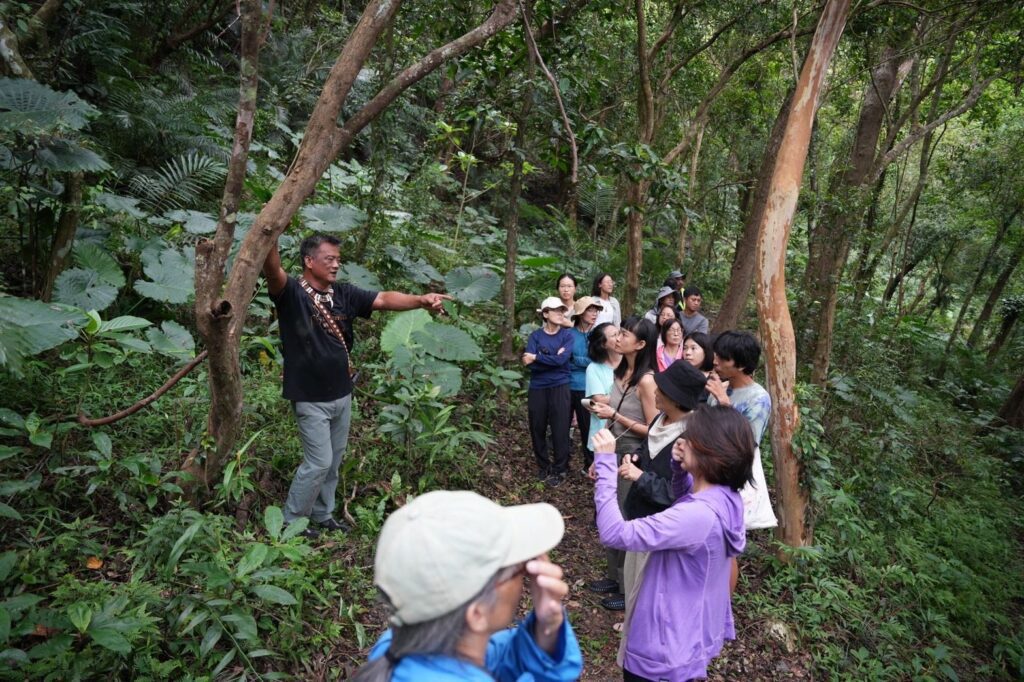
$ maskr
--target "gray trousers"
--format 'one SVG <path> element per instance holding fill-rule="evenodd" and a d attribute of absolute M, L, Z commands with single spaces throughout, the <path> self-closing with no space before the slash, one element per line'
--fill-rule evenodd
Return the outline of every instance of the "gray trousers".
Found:
<path fill-rule="evenodd" d="M 351 394 L 337 400 L 329 402 L 293 402 L 293 409 L 297 422 L 304 453 L 303 460 L 297 470 L 290 487 L 284 512 L 284 520 L 289 523 L 305 516 L 316 522 L 324 521 L 331 517 L 334 510 L 339 468 L 346 449 L 351 417 Z"/>

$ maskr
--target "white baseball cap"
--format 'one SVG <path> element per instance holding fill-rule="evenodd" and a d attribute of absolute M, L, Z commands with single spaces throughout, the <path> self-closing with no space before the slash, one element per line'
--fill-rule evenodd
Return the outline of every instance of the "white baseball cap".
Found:
<path fill-rule="evenodd" d="M 428 621 L 450 612 L 475 596 L 499 570 L 540 556 L 556 546 L 564 534 L 564 522 L 559 511 L 548 503 L 539 503 L 504 507 L 472 491 L 433 491 L 420 496 L 390 515 L 379 536 L 375 558 L 375 583 L 389 599 L 393 608 L 392 625 L 408 625 Z"/>
<path fill-rule="evenodd" d="M 568 310 L 567 306 L 556 296 L 552 296 L 545 298 L 536 312 L 541 313 L 546 309 L 560 309 L 564 312 Z"/>

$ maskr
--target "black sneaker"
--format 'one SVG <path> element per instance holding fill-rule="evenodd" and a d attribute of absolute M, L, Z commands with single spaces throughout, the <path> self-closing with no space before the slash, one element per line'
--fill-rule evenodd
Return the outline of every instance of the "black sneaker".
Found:
<path fill-rule="evenodd" d="M 563 482 L 565 478 L 565 473 L 552 473 L 545 481 L 546 484 L 551 487 L 556 487 L 560 486 Z"/>
<path fill-rule="evenodd" d="M 349 533 L 352 529 L 345 523 L 337 520 L 332 517 L 329 517 L 322 521 L 318 521 L 314 522 L 317 527 L 329 532 L 336 532 Z"/>
<path fill-rule="evenodd" d="M 605 578 L 600 580 L 589 582 L 586 587 L 593 592 L 602 593 L 619 593 L 619 585 L 617 581 Z"/>
<path fill-rule="evenodd" d="M 625 604 L 624 595 L 620 594 L 616 594 L 608 597 L 601 600 L 601 606 L 606 609 L 612 611 L 625 611 Z"/>

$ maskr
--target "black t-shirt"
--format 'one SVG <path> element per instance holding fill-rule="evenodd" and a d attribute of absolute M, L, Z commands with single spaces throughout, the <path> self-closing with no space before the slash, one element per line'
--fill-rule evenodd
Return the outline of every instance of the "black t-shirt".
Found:
<path fill-rule="evenodd" d="M 287 400 L 305 402 L 327 402 L 339 399 L 351 393 L 352 386 L 348 371 L 348 356 L 341 342 L 330 332 L 309 296 L 296 279 L 289 276 L 283 290 L 271 298 L 277 307 L 284 362 L 284 380 L 283 395 Z M 346 283 L 333 285 L 333 306 L 329 312 L 342 332 L 350 350 L 353 345 L 352 319 L 356 317 L 370 318 L 372 306 L 378 292 L 365 290 Z"/>

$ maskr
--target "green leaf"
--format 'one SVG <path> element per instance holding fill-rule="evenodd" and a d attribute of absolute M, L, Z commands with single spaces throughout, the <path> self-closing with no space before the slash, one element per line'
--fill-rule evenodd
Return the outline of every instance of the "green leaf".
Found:
<path fill-rule="evenodd" d="M 182 533 L 172 548 L 168 561 L 168 567 L 173 567 L 183 554 L 188 544 L 200 529 L 204 521 L 201 517 Z"/>
<path fill-rule="evenodd" d="M 216 231 L 217 219 L 212 216 L 208 213 L 191 210 L 175 210 L 165 214 L 165 217 L 177 223 L 181 223 L 186 231 L 192 234 L 210 234 Z"/>
<path fill-rule="evenodd" d="M 7 551 L 0 555 L 0 583 L 6 580 L 10 574 L 11 570 L 17 561 L 17 554 L 13 551 Z"/>
<path fill-rule="evenodd" d="M 55 347 L 78 336 L 74 325 L 85 324 L 85 317 L 81 311 L 56 304 L 47 304 L 0 294 L 0 366 L 5 366 L 17 376 L 21 376 L 21 364 L 24 359 Z"/>
<path fill-rule="evenodd" d="M 103 456 L 108 458 L 111 457 L 112 451 L 112 442 L 109 436 L 103 432 L 98 431 L 92 433 L 92 440 L 95 447 Z"/>
<path fill-rule="evenodd" d="M 280 539 L 283 542 L 291 539 L 298 535 L 308 527 L 309 522 L 308 518 L 302 517 L 290 523 L 285 527 Z"/>
<path fill-rule="evenodd" d="M 81 602 L 77 602 L 68 606 L 66 613 L 69 619 L 79 632 L 84 632 L 87 630 L 92 618 L 93 613 L 91 608 L 88 604 Z"/>
<path fill-rule="evenodd" d="M 235 571 L 237 576 L 244 576 L 259 568 L 267 557 L 268 547 L 261 543 L 254 543 L 239 562 Z"/>
<path fill-rule="evenodd" d="M 94 642 L 105 648 L 120 654 L 125 655 L 129 654 L 132 649 L 131 645 L 123 635 L 111 626 L 104 626 L 102 627 L 90 629 L 88 633 Z"/>
<path fill-rule="evenodd" d="M 31 135 L 53 132 L 60 129 L 77 130 L 85 126 L 89 119 L 99 114 L 98 110 L 82 100 L 72 92 L 59 92 L 33 80 L 21 78 L 1 78 L 0 83 L 0 129 L 9 130 Z"/>
<path fill-rule="evenodd" d="M 229 663 L 233 660 L 237 650 L 236 648 L 231 648 L 221 659 L 217 666 L 211 671 L 210 679 L 216 679 L 220 672 L 226 668 Z"/>
<path fill-rule="evenodd" d="M 152 322 L 143 318 L 131 316 L 121 316 L 102 322 L 98 334 L 106 334 L 112 332 L 120 332 L 141 329 L 151 326 Z"/>
<path fill-rule="evenodd" d="M 194 292 L 194 250 L 188 248 L 183 252 L 169 247 L 153 257 L 152 252 L 143 252 L 144 272 L 153 281 L 136 280 L 134 284 L 136 291 L 144 296 L 162 302 L 178 304 L 187 302 Z"/>
<path fill-rule="evenodd" d="M 367 214 L 359 208 L 346 204 L 322 204 L 302 207 L 301 214 L 306 221 L 309 228 L 317 232 L 330 233 L 341 233 L 349 231 L 364 224 L 367 219 Z"/>
<path fill-rule="evenodd" d="M 257 585 L 252 588 L 252 592 L 257 596 L 265 601 L 282 605 L 293 605 L 298 602 L 293 595 L 282 588 L 272 585 Z"/>
<path fill-rule="evenodd" d="M 412 340 L 413 331 L 422 330 L 431 320 L 431 316 L 427 311 L 420 309 L 402 312 L 392 317 L 382 332 L 380 341 L 381 349 L 388 353 L 393 353 L 396 348 L 408 346 Z"/>
<path fill-rule="evenodd" d="M 71 645 L 73 640 L 72 635 L 63 634 L 59 634 L 33 647 L 27 652 L 30 659 L 37 660 L 52 658 L 62 655 Z"/>
<path fill-rule="evenodd" d="M 114 258 L 101 247 L 95 244 L 86 242 L 80 244 L 76 243 L 73 251 L 74 261 L 82 269 L 95 271 L 99 276 L 100 281 L 107 283 L 119 289 L 125 285 L 126 281 L 120 266 Z"/>
<path fill-rule="evenodd" d="M 35 151 L 35 159 L 38 166 L 47 170 L 66 173 L 77 172 L 101 172 L 111 169 L 110 165 L 97 153 L 68 140 L 56 138 L 50 138 Z"/>
<path fill-rule="evenodd" d="M 455 326 L 443 324 L 431 321 L 422 329 L 413 331 L 412 339 L 423 347 L 426 352 L 443 360 L 456 361 L 476 361 L 482 359 L 482 351 L 469 334 Z"/>
<path fill-rule="evenodd" d="M 111 305 L 117 297 L 118 289 L 114 286 L 103 281 L 97 271 L 77 268 L 73 268 L 64 271 L 57 278 L 54 285 L 54 300 L 59 303 L 88 310 L 102 311 Z"/>
<path fill-rule="evenodd" d="M 193 357 L 195 353 L 195 342 L 193 337 L 187 329 L 176 322 L 168 320 L 163 322 L 160 329 L 149 329 L 146 333 L 147 338 L 152 347 L 156 352 L 179 359 Z"/>
<path fill-rule="evenodd" d="M 383 288 L 376 275 L 360 265 L 353 263 L 347 263 L 339 270 L 339 278 L 356 286 L 366 289 L 378 291 Z"/>
<path fill-rule="evenodd" d="M 200 658 L 205 657 L 216 645 L 220 639 L 223 633 L 222 627 L 214 622 L 206 631 L 202 640 L 200 648 Z"/>
<path fill-rule="evenodd" d="M 14 480 L 0 481 L 0 496 L 8 496 L 35 489 L 39 487 L 42 479 L 41 474 L 36 473 L 23 480 Z"/>
<path fill-rule="evenodd" d="M 5 609 L 0 608 L 0 644 L 6 644 L 10 637 L 11 619 L 10 613 Z"/>
<path fill-rule="evenodd" d="M 271 538 L 276 541 L 280 538 L 283 525 L 283 513 L 279 507 L 271 505 L 264 510 L 264 523 Z"/>
<path fill-rule="evenodd" d="M 493 298 L 499 293 L 501 286 L 501 281 L 496 273 L 482 265 L 467 268 L 461 267 L 450 271 L 445 279 L 447 292 L 456 298 L 459 302 L 471 305 L 475 303 L 489 300 Z"/>
<path fill-rule="evenodd" d="M 102 206 L 115 213 L 124 213 L 135 219 L 140 219 L 144 218 L 148 215 L 138 208 L 139 199 L 106 193 L 101 193 L 92 197 L 96 204 Z"/>
<path fill-rule="evenodd" d="M 40 431 L 29 434 L 29 440 L 32 444 L 45 449 L 49 449 L 52 445 L 53 431 Z"/>
<path fill-rule="evenodd" d="M 0 422 L 19 429 L 25 429 L 25 419 L 9 408 L 0 408 Z"/>
<path fill-rule="evenodd" d="M 8 518 L 16 520 L 22 520 L 22 515 L 14 509 L 8 505 L 0 502 L 0 518 Z"/>
<path fill-rule="evenodd" d="M 41 596 L 29 593 L 23 593 L 0 602 L 0 608 L 3 608 L 10 612 L 20 612 L 26 610 L 44 599 Z"/>
<path fill-rule="evenodd" d="M 0 660 L 5 660 L 17 665 L 23 665 L 30 662 L 26 653 L 19 649 L 10 648 L 0 652 Z"/>

